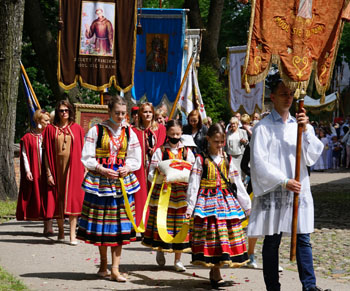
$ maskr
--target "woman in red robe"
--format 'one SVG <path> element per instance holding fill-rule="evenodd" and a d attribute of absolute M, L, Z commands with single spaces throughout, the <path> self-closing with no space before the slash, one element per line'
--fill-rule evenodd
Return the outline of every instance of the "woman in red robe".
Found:
<path fill-rule="evenodd" d="M 33 117 L 36 127 L 31 129 L 30 131 L 23 136 L 20 142 L 20 187 L 18 197 L 16 215 L 17 220 L 21 221 L 24 220 L 44 220 L 44 212 L 42 200 L 43 199 L 42 176 L 43 172 L 42 163 L 42 134 L 44 130 L 50 122 L 50 116 L 48 112 L 39 109 L 35 112 Z M 44 234 L 53 234 L 51 221 L 44 221 Z"/>
<path fill-rule="evenodd" d="M 141 188 L 138 192 L 135 193 L 135 206 L 136 222 L 138 226 L 142 218 L 143 209 L 146 201 L 148 192 L 147 181 L 148 171 L 149 167 L 149 163 L 153 154 L 160 146 L 164 144 L 166 136 L 166 130 L 164 125 L 158 124 L 155 120 L 155 114 L 153 104 L 146 102 L 141 105 L 138 112 L 138 126 L 133 128 L 133 129 L 137 136 L 142 150 L 142 159 L 141 168 L 137 171 L 134 172 L 140 184 Z"/>
<path fill-rule="evenodd" d="M 84 196 L 84 191 L 80 188 L 84 177 L 84 167 L 81 161 L 81 156 L 84 140 L 84 132 L 81 126 L 74 122 L 74 111 L 73 107 L 68 101 L 62 100 L 56 105 L 53 125 L 49 125 L 46 130 L 44 136 L 43 143 L 46 150 L 46 171 L 48 188 L 46 206 L 46 218 L 57 218 L 58 228 L 59 228 L 58 241 L 64 241 L 64 218 L 68 215 L 70 223 L 70 245 L 77 245 L 76 234 L 76 229 L 77 219 L 81 213 Z"/>

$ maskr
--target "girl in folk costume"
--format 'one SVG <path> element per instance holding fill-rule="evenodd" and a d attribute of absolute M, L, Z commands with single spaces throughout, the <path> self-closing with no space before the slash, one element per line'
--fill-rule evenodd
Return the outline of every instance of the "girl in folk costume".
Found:
<path fill-rule="evenodd" d="M 127 109 L 126 103 L 120 96 L 113 97 L 108 105 L 110 118 L 102 123 L 91 128 L 87 134 L 82 154 L 82 161 L 88 171 L 82 186 L 85 191 L 85 195 L 82 214 L 79 224 L 77 238 L 98 246 L 100 255 L 100 267 L 97 274 L 101 277 L 108 277 L 107 262 L 107 246 L 111 247 L 112 262 L 111 279 L 120 282 L 125 282 L 127 278 L 119 272 L 119 268 L 122 246 L 127 244 L 136 239 L 135 233 L 129 220 L 121 186 L 120 178 L 123 178 L 124 184 L 130 207 L 130 212 L 135 215 L 134 194 L 140 188 L 138 180 L 132 172 L 140 168 L 141 164 L 141 150 L 137 137 L 125 120 Z"/>
<path fill-rule="evenodd" d="M 72 105 L 66 100 L 61 100 L 56 104 L 54 120 L 53 124 L 48 125 L 44 133 L 43 144 L 46 151 L 45 159 L 47 180 L 48 187 L 46 201 L 46 218 L 57 218 L 58 228 L 59 228 L 58 241 L 64 241 L 64 217 L 69 215 L 70 227 L 70 245 L 77 245 L 76 232 L 77 219 L 81 212 L 84 195 L 81 186 L 84 176 L 84 167 L 81 161 L 81 154 L 84 142 L 84 132 L 81 126 L 74 122 L 75 118 L 74 109 Z"/>
<path fill-rule="evenodd" d="M 44 220 L 43 198 L 42 177 L 45 172 L 42 162 L 42 134 L 44 130 L 50 122 L 50 116 L 48 112 L 39 109 L 35 111 L 33 119 L 37 127 L 31 129 L 30 132 L 25 134 L 22 138 L 20 144 L 20 187 L 18 197 L 16 215 L 17 220 Z M 44 234 L 48 235 L 53 233 L 51 220 L 44 221 Z"/>
<path fill-rule="evenodd" d="M 163 184 L 157 184 L 153 190 L 149 205 L 150 209 L 148 221 L 142 244 L 157 250 L 156 262 L 161 266 L 165 266 L 165 261 L 164 252 L 171 252 L 175 253 L 174 267 L 176 271 L 185 271 L 186 269 L 180 260 L 182 252 L 191 252 L 188 235 L 183 243 L 167 243 L 163 242 L 158 233 L 157 222 L 157 215 L 159 196 Z M 148 178 L 151 183 L 160 162 L 171 159 L 185 160 L 193 165 L 195 158 L 191 150 L 183 145 L 181 141 L 182 129 L 181 123 L 177 120 L 169 120 L 166 126 L 167 142 L 161 147 L 156 150 L 152 157 Z M 187 184 L 183 183 L 172 183 L 169 205 L 167 215 L 168 232 L 174 236 L 179 232 L 186 219 L 185 214 L 187 206 L 186 195 Z"/>
<path fill-rule="evenodd" d="M 153 105 L 147 102 L 141 105 L 138 112 L 138 117 L 137 126 L 133 128 L 139 140 L 142 152 L 142 161 L 141 168 L 135 172 L 135 174 L 140 183 L 141 187 L 139 191 L 135 195 L 136 224 L 139 225 L 141 220 L 144 206 L 147 198 L 148 190 L 147 183 L 147 179 L 149 163 L 151 159 L 153 154 L 160 146 L 164 144 L 166 133 L 164 125 L 158 124 L 155 120 L 155 113 Z"/>
<path fill-rule="evenodd" d="M 230 285 L 230 283 L 223 281 L 220 272 L 220 267 L 226 264 L 230 267 L 240 267 L 248 262 L 248 258 L 244 235 L 240 220 L 245 217 L 243 208 L 248 216 L 250 214 L 251 202 L 233 162 L 228 162 L 226 156 L 222 154 L 225 141 L 225 135 L 224 130 L 220 124 L 216 123 L 209 128 L 207 135 L 208 147 L 207 151 L 197 156 L 191 175 L 188 187 L 187 196 L 188 207 L 186 213 L 187 218 L 194 217 L 194 225 L 191 239 L 192 249 L 192 264 L 197 265 L 201 265 L 211 268 L 209 275 L 212 287 L 216 288 Z M 228 178 L 236 184 L 237 192 L 234 186 L 229 187 Z"/>

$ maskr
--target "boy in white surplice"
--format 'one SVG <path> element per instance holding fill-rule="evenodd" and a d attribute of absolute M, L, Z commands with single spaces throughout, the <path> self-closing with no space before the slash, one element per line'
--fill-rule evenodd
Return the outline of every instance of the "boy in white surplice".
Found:
<path fill-rule="evenodd" d="M 264 236 L 263 255 L 263 273 L 267 290 L 280 290 L 278 270 L 278 254 L 282 233 L 291 233 L 293 209 L 293 192 L 299 192 L 299 210 L 297 240 L 297 260 L 299 275 L 304 290 L 321 290 L 316 285 L 316 280 L 313 267 L 312 251 L 310 241 L 310 234 L 314 229 L 314 209 L 307 167 L 313 165 L 321 155 L 324 145 L 315 135 L 307 121 L 305 110 L 295 118 L 290 115 L 289 110 L 293 101 L 293 92 L 283 84 L 278 73 L 270 78 L 271 99 L 274 107 L 270 115 L 264 118 L 254 127 L 251 142 L 251 176 L 254 195 L 253 203 L 248 230 L 248 237 L 255 237 Z M 303 125 L 300 182 L 294 180 L 295 170 L 297 131 L 298 123 Z"/>

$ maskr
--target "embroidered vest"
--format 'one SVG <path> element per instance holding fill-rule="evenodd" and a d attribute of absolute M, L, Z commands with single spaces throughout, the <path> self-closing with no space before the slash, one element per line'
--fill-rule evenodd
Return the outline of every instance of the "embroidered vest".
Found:
<path fill-rule="evenodd" d="M 216 188 L 220 184 L 222 189 L 227 189 L 227 186 L 225 182 L 221 177 L 220 173 L 218 173 L 218 172 L 215 165 L 209 159 L 205 158 L 200 154 L 198 155 L 201 157 L 203 168 L 202 177 L 200 185 L 201 188 Z M 219 167 L 221 171 L 224 175 L 226 177 L 228 177 L 228 167 L 227 167 L 225 159 L 224 159 L 220 165 Z"/>
<path fill-rule="evenodd" d="M 96 159 L 108 159 L 110 156 L 110 136 L 107 128 L 99 124 L 97 125 L 98 137 L 96 145 Z M 118 160 L 119 159 L 125 160 L 128 144 L 128 142 L 130 134 L 130 127 L 126 127 L 122 129 L 122 132 L 119 138 L 120 146 L 117 156 Z"/>

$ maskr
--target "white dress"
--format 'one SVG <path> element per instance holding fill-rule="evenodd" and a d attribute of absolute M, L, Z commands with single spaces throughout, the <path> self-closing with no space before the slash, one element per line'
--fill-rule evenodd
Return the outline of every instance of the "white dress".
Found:
<path fill-rule="evenodd" d="M 295 174 L 296 147 L 297 133 L 297 123 L 295 119 L 289 115 L 288 120 L 284 123 L 280 115 L 273 109 L 271 114 L 258 123 L 253 129 L 253 133 L 251 141 L 251 177 L 254 196 L 251 214 L 248 229 L 248 236 L 255 237 L 282 233 L 291 233 L 293 205 L 293 193 L 281 187 L 286 178 L 294 178 Z M 314 134 L 310 124 L 308 130 L 302 134 L 302 148 L 300 174 L 300 180 L 302 184 L 299 203 L 298 228 L 298 233 L 309 233 L 313 232 L 314 224 L 314 216 L 313 199 L 311 194 L 309 178 L 306 166 L 312 166 L 317 160 L 321 154 L 324 148 L 323 144 Z"/>
<path fill-rule="evenodd" d="M 322 154 L 317 161 L 314 166 L 314 170 L 323 170 L 328 169 L 328 162 L 327 158 L 328 146 L 328 139 L 325 137 L 323 137 L 322 139 L 321 137 L 321 141 L 324 145 L 324 149 L 322 153 Z"/>

